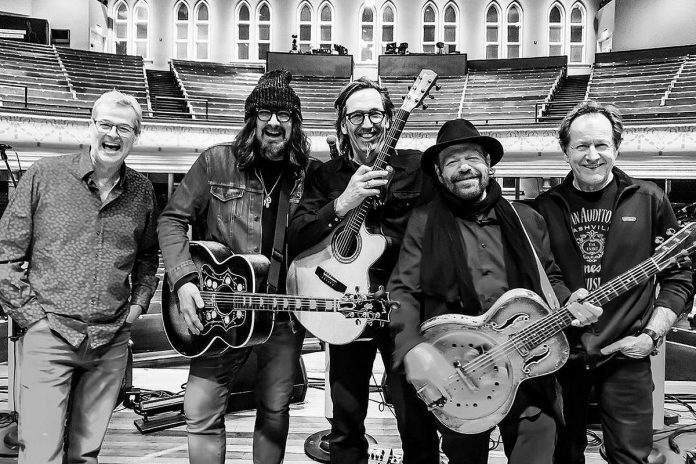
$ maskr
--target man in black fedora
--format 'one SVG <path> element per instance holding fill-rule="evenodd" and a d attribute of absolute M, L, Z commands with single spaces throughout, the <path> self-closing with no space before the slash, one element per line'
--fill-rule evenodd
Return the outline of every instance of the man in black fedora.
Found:
<path fill-rule="evenodd" d="M 391 324 L 395 342 L 395 368 L 403 368 L 406 378 L 417 388 L 424 387 L 448 395 L 443 385 L 454 371 L 453 367 L 437 349 L 422 338 L 418 326 L 425 320 L 444 314 L 480 315 L 487 311 L 505 291 L 515 288 L 527 288 L 550 300 L 573 301 L 587 294 L 583 288 L 572 294 L 563 283 L 562 277 L 550 250 L 545 224 L 540 215 L 525 205 L 512 205 L 503 198 L 499 184 L 491 178 L 495 166 L 503 157 L 503 147 L 497 139 L 481 135 L 470 121 L 455 119 L 445 123 L 438 133 L 437 143 L 424 152 L 421 163 L 425 173 L 437 179 L 440 189 L 432 202 L 414 210 L 407 226 L 398 261 L 388 286 L 392 298 L 401 303 L 401 307 L 392 311 Z M 514 464 L 551 464 L 553 456 L 557 418 L 560 412 L 554 376 L 545 376 L 525 382 L 519 389 L 511 410 L 499 425 L 508 461 Z M 406 403 L 409 425 L 421 431 L 410 435 L 420 437 L 420 443 L 410 443 L 408 447 L 412 452 L 403 461 L 412 464 L 439 464 L 439 445 L 437 430 L 442 434 L 442 449 L 452 463 L 487 463 L 490 431 L 467 435 L 448 429 L 438 423 L 412 389 Z M 576 327 L 593 323 L 601 313 L 601 308 L 587 304 L 573 303 L 570 307 Z M 548 301 L 552 308 L 558 302 Z"/>

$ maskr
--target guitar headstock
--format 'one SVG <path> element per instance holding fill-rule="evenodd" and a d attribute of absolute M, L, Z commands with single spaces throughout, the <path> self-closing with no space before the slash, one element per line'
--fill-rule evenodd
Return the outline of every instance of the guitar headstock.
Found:
<path fill-rule="evenodd" d="M 690 255 L 696 251 L 696 222 L 686 223 L 680 230 L 667 230 L 668 240 L 660 239 L 658 241 L 659 245 L 656 250 L 653 259 L 660 270 L 663 270 L 673 266 L 682 266 L 691 265 Z"/>
<path fill-rule="evenodd" d="M 427 69 L 420 70 L 421 71 L 411 87 L 408 93 L 405 97 L 401 107 L 405 112 L 410 112 L 421 104 L 433 86 L 434 86 L 437 79 L 437 75 L 434 71 Z"/>
<path fill-rule="evenodd" d="M 338 311 L 347 318 L 361 318 L 366 320 L 368 325 L 376 324 L 381 325 L 389 323 L 389 316 L 391 308 L 394 303 L 389 300 L 388 293 L 382 290 L 371 294 L 350 294 L 346 293 L 339 301 L 339 306 Z"/>

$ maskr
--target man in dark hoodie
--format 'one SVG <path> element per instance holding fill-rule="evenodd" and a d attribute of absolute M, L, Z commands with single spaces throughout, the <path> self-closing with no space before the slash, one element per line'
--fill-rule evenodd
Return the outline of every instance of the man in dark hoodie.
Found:
<path fill-rule="evenodd" d="M 423 321 L 444 314 L 480 315 L 488 311 L 505 292 L 514 288 L 525 288 L 546 296 L 548 300 L 574 301 L 587 293 L 580 288 L 572 295 L 564 283 L 550 250 L 545 224 L 540 215 L 527 205 L 512 205 L 503 198 L 500 185 L 492 179 L 493 167 L 503 157 L 503 147 L 497 139 L 481 135 L 470 121 L 455 119 L 445 123 L 438 133 L 437 143 L 425 152 L 422 159 L 422 168 L 440 187 L 434 201 L 415 209 L 408 223 L 398 261 L 389 281 L 388 289 L 393 299 L 402 304 L 391 312 L 391 325 L 395 338 L 395 365 L 403 365 L 408 380 L 419 387 L 447 391 L 437 379 L 446 379 L 454 368 L 436 348 L 421 336 L 419 326 Z M 524 382 L 519 389 L 511 409 L 499 425 L 507 457 L 511 464 L 548 464 L 552 463 L 556 424 L 560 409 L 553 376 L 547 375 Z M 439 425 L 412 389 L 407 389 L 402 403 L 395 403 L 397 415 L 405 418 L 413 441 L 404 444 L 404 462 L 411 464 L 440 464 L 437 430 L 442 434 L 442 449 L 453 464 L 485 464 L 488 459 L 490 430 L 476 434 L 458 433 Z M 576 318 L 571 324 L 578 326 L 595 322 L 602 309 L 589 304 L 572 303 L 567 307 Z"/>
<path fill-rule="evenodd" d="M 571 171 L 562 183 L 537 198 L 535 204 L 548 223 L 552 250 L 562 271 L 566 284 L 571 290 L 582 287 L 592 290 L 650 257 L 655 250 L 657 237 L 679 226 L 665 192 L 652 183 L 633 179 L 615 166 L 623 130 L 621 115 L 615 107 L 587 100 L 571 110 L 561 124 L 559 135 L 560 144 Z M 566 464 L 584 463 L 588 394 L 593 385 L 600 409 L 605 447 L 610 463 L 646 463 L 652 447 L 652 377 L 649 357 L 677 318 L 685 309 L 685 303 L 692 290 L 691 270 L 682 268 L 667 271 L 605 304 L 602 317 L 592 327 L 572 328 L 567 331 L 571 348 L 571 358 L 558 374 L 563 391 L 565 426 L 560 430 L 556 453 L 556 462 Z M 659 282 L 659 292 L 654 296 Z"/>

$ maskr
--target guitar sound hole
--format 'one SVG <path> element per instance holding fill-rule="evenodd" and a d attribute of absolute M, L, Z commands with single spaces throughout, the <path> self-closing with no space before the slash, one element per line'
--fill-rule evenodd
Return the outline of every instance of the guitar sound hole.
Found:
<path fill-rule="evenodd" d="M 339 261 L 347 261 L 360 253 L 360 243 L 358 235 L 344 229 L 335 234 L 333 242 L 334 250 L 336 257 Z"/>

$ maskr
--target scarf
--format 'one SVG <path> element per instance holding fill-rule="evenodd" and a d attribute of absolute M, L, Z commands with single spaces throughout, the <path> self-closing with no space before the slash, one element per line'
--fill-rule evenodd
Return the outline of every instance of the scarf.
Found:
<path fill-rule="evenodd" d="M 541 294 L 541 286 L 533 252 L 518 217 L 510 203 L 502 197 L 502 192 L 498 183 L 492 179 L 486 189 L 486 197 L 482 200 L 474 202 L 463 200 L 441 188 L 433 201 L 426 222 L 423 244 L 420 281 L 425 305 L 445 303 L 451 312 L 477 316 L 483 312 L 468 268 L 466 251 L 455 217 L 474 222 L 479 214 L 487 213 L 493 207 L 501 229 L 503 253 L 508 284 L 510 288 L 526 288 Z M 426 306 L 424 314 L 432 314 Z"/>

